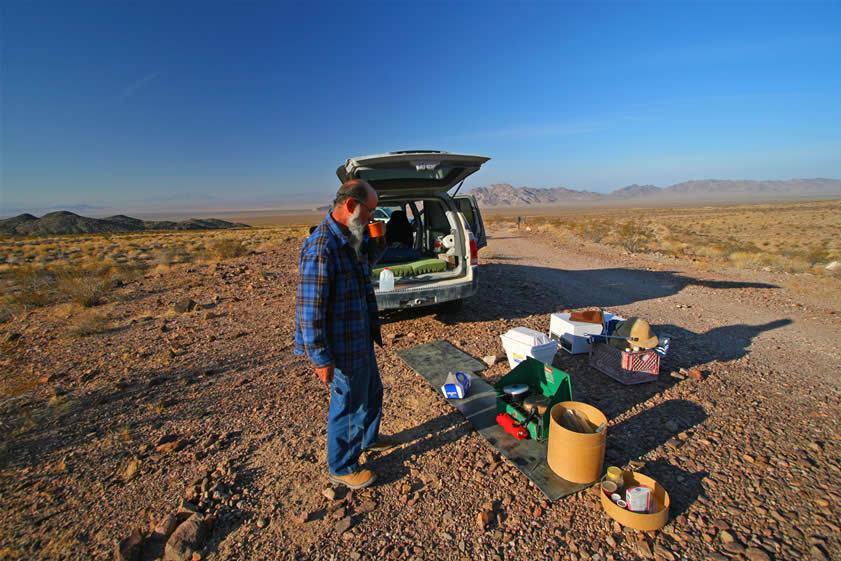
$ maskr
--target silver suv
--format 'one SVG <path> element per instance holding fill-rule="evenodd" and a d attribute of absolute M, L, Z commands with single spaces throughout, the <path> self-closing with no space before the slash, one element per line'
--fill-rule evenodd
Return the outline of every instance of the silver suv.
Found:
<path fill-rule="evenodd" d="M 406 308 L 442 304 L 454 309 L 478 290 L 478 250 L 486 245 L 485 230 L 477 203 L 472 195 L 456 195 L 466 177 L 477 171 L 490 157 L 434 151 L 404 151 L 351 158 L 336 170 L 341 183 L 351 179 L 364 179 L 372 185 L 379 197 L 379 208 L 385 209 L 389 217 L 386 227 L 387 250 L 373 271 L 377 302 L 380 309 Z M 378 285 L 379 272 L 387 266 L 395 275 L 395 290 L 381 291 Z M 447 192 L 458 185 L 452 196 Z"/>

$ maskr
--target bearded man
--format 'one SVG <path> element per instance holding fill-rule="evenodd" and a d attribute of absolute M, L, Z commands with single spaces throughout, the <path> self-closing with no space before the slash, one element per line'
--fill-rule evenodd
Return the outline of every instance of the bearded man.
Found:
<path fill-rule="evenodd" d="M 383 388 L 378 369 L 373 342 L 382 345 L 376 300 L 370 276 L 372 267 L 385 249 L 368 238 L 367 225 L 378 203 L 378 196 L 370 184 L 361 180 L 350 180 L 342 185 L 337 193 L 332 210 L 305 241 L 300 254 L 296 315 L 295 353 L 308 356 L 319 379 L 330 386 L 331 391 L 327 425 L 327 454 L 330 482 L 357 489 L 369 486 L 377 479 L 373 471 L 360 467 L 359 458 L 364 450 L 384 451 L 395 445 L 390 439 L 378 437 L 382 412 Z"/>

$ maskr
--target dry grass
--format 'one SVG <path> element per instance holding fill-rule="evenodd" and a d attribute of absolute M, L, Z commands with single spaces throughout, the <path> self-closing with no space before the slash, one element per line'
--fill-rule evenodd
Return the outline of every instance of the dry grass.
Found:
<path fill-rule="evenodd" d="M 712 266 L 775 270 L 791 272 L 807 272 L 819 275 L 839 275 L 824 269 L 829 262 L 841 260 L 841 201 L 825 201 L 819 202 L 746 205 L 667 209 L 656 208 L 636 209 L 578 209 L 539 216 L 525 216 L 526 226 L 580 242 L 617 246 L 631 253 L 655 253 L 691 259 Z M 485 220 L 489 223 L 515 223 L 515 216 L 496 215 Z"/>
<path fill-rule="evenodd" d="M 69 321 L 67 328 L 69 335 L 77 337 L 84 337 L 105 332 L 110 328 L 110 320 L 107 315 L 94 310 L 85 309 L 74 315 Z"/>
<path fill-rule="evenodd" d="M 74 302 L 86 307 L 94 307 L 109 301 L 113 288 L 149 271 L 164 272 L 174 265 L 215 261 L 238 257 L 248 253 L 270 251 L 286 240 L 305 237 L 309 230 L 307 225 L 288 225 L 270 228 L 230 230 L 210 230 L 115 234 L 51 236 L 18 238 L 0 236 L 0 324 L 32 309 L 64 302 Z M 86 331 L 86 325 L 78 325 L 80 334 Z M 85 324 L 91 328 L 97 322 L 90 320 Z"/>

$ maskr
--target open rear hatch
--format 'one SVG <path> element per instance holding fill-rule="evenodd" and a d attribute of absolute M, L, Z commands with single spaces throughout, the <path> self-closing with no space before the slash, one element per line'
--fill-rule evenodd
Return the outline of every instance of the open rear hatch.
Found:
<path fill-rule="evenodd" d="M 343 183 L 350 179 L 364 179 L 374 188 L 380 197 L 406 196 L 425 196 L 444 193 L 478 170 L 491 158 L 478 155 L 460 154 L 438 151 L 405 151 L 351 158 L 337 169 L 337 175 Z"/>

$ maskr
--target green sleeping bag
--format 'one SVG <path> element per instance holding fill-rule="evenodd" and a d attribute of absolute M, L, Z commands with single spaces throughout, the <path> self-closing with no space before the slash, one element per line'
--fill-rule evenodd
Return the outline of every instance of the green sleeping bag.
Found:
<path fill-rule="evenodd" d="M 381 271 L 386 267 L 393 273 L 395 277 L 406 277 L 445 271 L 447 267 L 447 262 L 437 258 L 429 258 L 409 263 L 391 264 L 379 264 L 378 267 L 372 270 L 372 277 L 378 278 Z"/>

